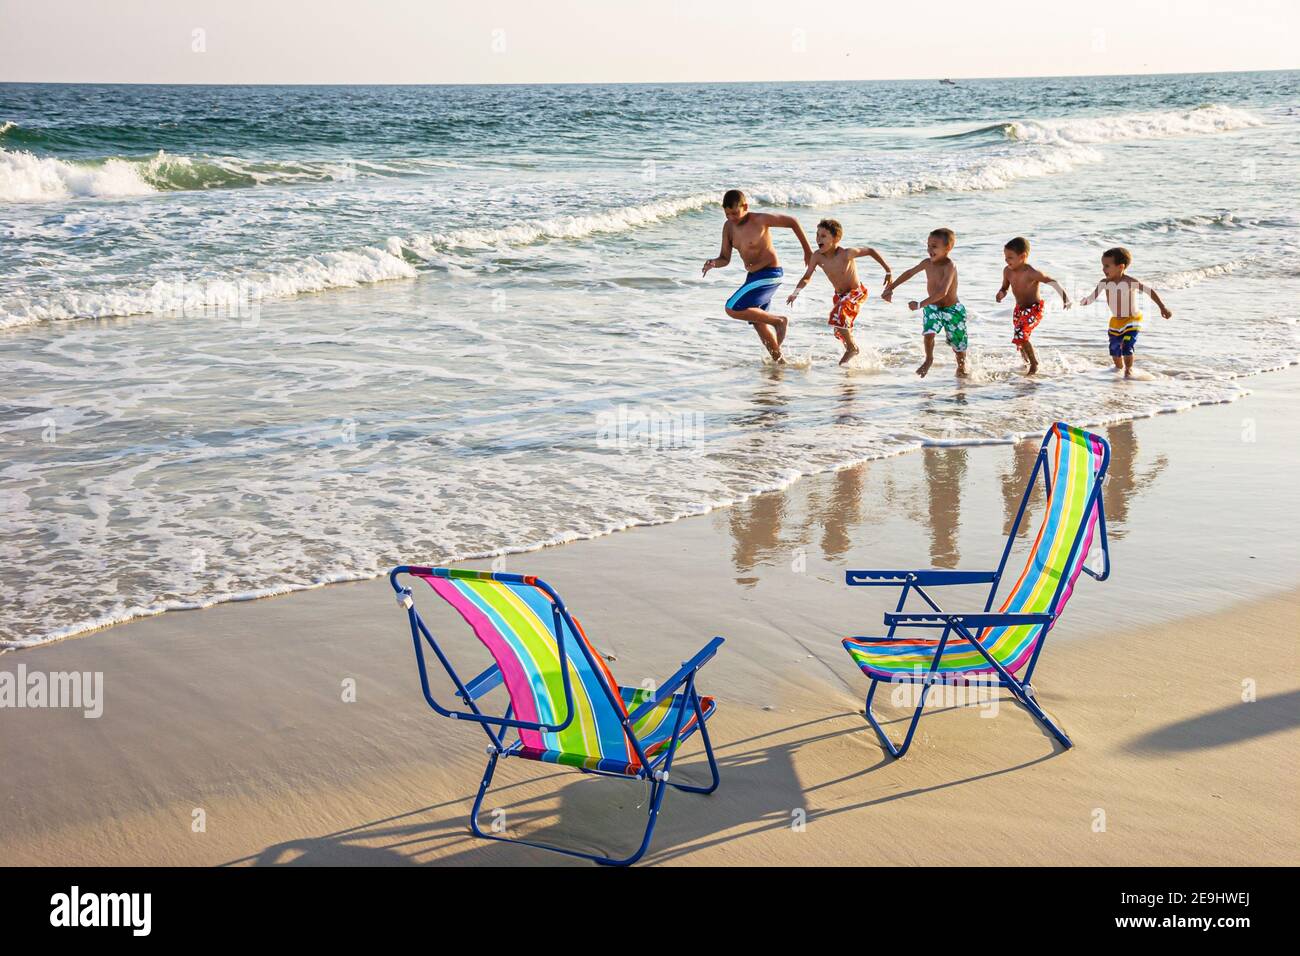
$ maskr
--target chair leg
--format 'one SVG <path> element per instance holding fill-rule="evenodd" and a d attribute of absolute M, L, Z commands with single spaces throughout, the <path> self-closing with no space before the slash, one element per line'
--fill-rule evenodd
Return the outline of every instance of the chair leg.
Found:
<path fill-rule="evenodd" d="M 676 789 L 686 792 L 705 794 L 711 794 L 718 788 L 720 781 L 719 771 L 708 734 L 706 722 L 697 696 L 693 701 L 694 709 L 711 774 L 711 784 L 706 787 L 701 787 L 684 784 L 670 783 Z"/>
<path fill-rule="evenodd" d="M 908 750 L 912 741 L 923 710 L 930 686 L 927 682 L 922 684 L 920 699 L 910 723 L 909 729 L 901 746 L 896 748 L 875 717 L 872 708 L 872 702 L 880 679 L 873 679 L 865 701 L 865 716 L 875 730 L 890 755 L 896 759 L 901 758 Z"/>
<path fill-rule="evenodd" d="M 1013 679 L 1007 687 L 1022 704 L 1066 749 L 1070 749 L 1073 745 L 1071 740 L 1046 713 L 1038 704 L 1034 697 L 1033 689 L 1027 684 L 1023 685 Z"/>
<path fill-rule="evenodd" d="M 538 842 L 518 839 L 485 832 L 479 827 L 478 820 L 481 807 L 492 780 L 499 755 L 493 754 L 489 761 L 471 812 L 471 829 L 475 836 L 484 839 L 517 844 L 547 850 L 609 866 L 625 866 L 634 863 L 642 857 L 648 848 L 662 803 L 666 784 L 651 781 L 647 824 L 640 844 L 633 854 L 625 858 L 617 859 Z"/>

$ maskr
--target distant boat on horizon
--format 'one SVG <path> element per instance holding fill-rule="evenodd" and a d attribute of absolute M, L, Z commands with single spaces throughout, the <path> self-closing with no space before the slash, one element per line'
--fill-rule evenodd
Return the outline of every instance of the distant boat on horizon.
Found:
<path fill-rule="evenodd" d="M 954 80 L 948 78 L 940 79 L 939 83 L 943 85 L 957 85 Z"/>

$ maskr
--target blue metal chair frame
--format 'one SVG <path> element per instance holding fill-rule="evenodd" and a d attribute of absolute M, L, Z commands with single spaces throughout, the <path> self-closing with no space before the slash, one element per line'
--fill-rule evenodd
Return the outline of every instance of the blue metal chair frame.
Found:
<path fill-rule="evenodd" d="M 893 639 L 899 627 L 943 628 L 929 671 L 924 674 L 896 675 L 895 682 L 922 685 L 919 700 L 902 744 L 894 745 L 873 713 L 872 702 L 881 678 L 873 677 L 865 701 L 865 716 L 892 757 L 901 758 L 911 746 L 931 685 L 944 684 L 1006 688 L 1067 750 L 1074 745 L 1068 736 L 1040 707 L 1030 681 L 1046 639 L 1046 632 L 1058 614 L 1061 594 L 1068 577 L 1060 576 L 1047 613 L 1002 613 L 990 612 L 1038 474 L 1042 473 L 1046 494 L 1051 495 L 1051 480 L 1047 449 L 1055 430 L 1068 427 L 1058 422 L 1044 437 L 996 571 L 925 570 L 846 570 L 847 586 L 897 586 L 903 588 L 894 612 L 883 615 L 889 629 L 885 639 Z M 1036 624 L 1041 629 L 1023 679 L 1016 680 L 974 636 L 983 628 Z M 976 680 L 959 673 L 947 675 L 936 673 L 949 639 L 954 633 L 974 647 L 986 660 L 997 676 Z M 991 584 L 982 613 L 946 613 L 924 588 L 985 583 Z M 1111 567 L 1102 488 L 1110 460 L 1110 445 L 1098 436 L 1091 436 L 1100 441 L 1105 453 L 1085 510 L 1086 516 L 1096 503 L 1103 567 L 1099 572 L 1084 565 L 1082 570 L 1099 582 L 1108 579 Z M 903 611 L 909 594 L 914 591 L 928 604 L 929 612 L 909 613 Z M 1086 519 L 1076 531 L 1065 566 L 1071 568 L 1087 527 Z"/>
<path fill-rule="evenodd" d="M 483 832 L 477 820 L 500 757 L 518 756 L 523 746 L 522 738 L 506 745 L 507 728 L 557 732 L 569 726 L 575 714 L 567 660 L 565 624 L 576 634 L 578 629 L 558 594 L 541 578 L 507 573 L 483 572 L 483 576 L 502 583 L 537 586 L 551 598 L 556 640 L 565 696 L 565 720 L 555 725 L 512 719 L 512 702 L 499 717 L 483 713 L 476 702 L 503 683 L 503 674 L 496 662 L 467 683 L 462 681 L 416 610 L 411 588 L 398 583 L 398 575 L 415 573 L 447 576 L 448 569 L 405 565 L 394 568 L 388 576 L 399 603 L 407 612 L 424 697 L 431 708 L 442 716 L 480 723 L 489 738 L 489 760 L 474 801 L 470 821 L 471 831 L 480 838 L 540 848 L 610 866 L 625 866 L 637 862 L 648 849 L 667 786 L 691 793 L 712 794 L 721 781 L 695 682 L 697 673 L 715 654 L 725 639 L 717 635 L 626 717 L 621 718 L 622 727 L 638 759 L 640 769 L 634 775 L 577 767 L 583 774 L 645 780 L 649 787 L 647 824 L 638 848 L 629 857 L 617 858 Z M 632 728 L 636 722 L 681 688 L 696 718 L 695 724 L 682 733 L 687 706 L 679 707 L 670 742 L 652 759 L 648 759 Z M 700 734 L 712 778 L 709 786 L 696 786 L 670 781 L 670 771 L 678 748 L 698 730 Z M 431 693 L 423 645 L 428 644 L 456 687 L 455 695 L 470 709 L 453 710 L 441 705 Z M 623 701 L 614 699 L 618 687 L 605 687 L 606 698 L 616 712 L 623 709 Z M 585 642 L 577 641 L 578 648 L 594 669 L 600 669 Z"/>

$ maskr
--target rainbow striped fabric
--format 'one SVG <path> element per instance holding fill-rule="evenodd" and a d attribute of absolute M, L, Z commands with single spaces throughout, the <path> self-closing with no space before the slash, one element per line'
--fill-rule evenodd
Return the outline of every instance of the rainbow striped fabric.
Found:
<path fill-rule="evenodd" d="M 1048 447 L 1051 492 L 1046 501 L 1046 511 L 1025 566 L 998 611 L 1002 612 L 1039 613 L 1055 610 L 1058 615 L 1067 602 L 1092 545 L 1098 514 L 1096 502 L 1085 515 L 1106 452 L 1101 439 L 1075 427 L 1056 425 L 1053 430 L 1054 441 Z M 842 642 L 859 667 L 870 677 L 884 679 L 929 670 L 939 639 L 852 637 Z M 1013 675 L 1029 661 L 1047 629 L 1035 624 L 987 628 L 975 635 L 995 660 Z M 987 661 L 968 641 L 951 635 L 936 673 L 975 673 L 993 672 Z M 1075 537 L 1082 526 L 1083 537 L 1070 568 L 1066 566 Z M 1055 609 L 1050 606 L 1062 576 L 1067 579 Z"/>
<path fill-rule="evenodd" d="M 580 624 L 570 615 L 577 631 L 555 614 L 551 596 L 533 584 L 496 581 L 490 573 L 451 570 L 446 577 L 415 572 L 460 614 L 497 662 L 513 706 L 515 719 L 553 725 L 564 722 L 566 711 L 555 622 L 562 628 L 575 716 L 566 728 L 556 733 L 521 728 L 517 756 L 636 777 L 642 767 L 622 723 L 649 693 L 617 684 L 602 658 L 591 646 Z M 679 692 L 639 718 L 631 728 L 648 760 L 668 746 L 680 709 L 689 706 L 686 695 Z M 697 720 L 692 707 L 683 720 L 680 737 L 684 739 L 694 728 Z M 699 698 L 706 720 L 714 709 L 714 698 Z"/>

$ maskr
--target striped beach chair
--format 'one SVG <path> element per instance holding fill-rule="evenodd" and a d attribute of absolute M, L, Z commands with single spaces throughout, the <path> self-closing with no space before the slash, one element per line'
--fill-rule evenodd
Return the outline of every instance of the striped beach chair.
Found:
<path fill-rule="evenodd" d="M 1109 464 L 1110 450 L 1106 440 L 1078 428 L 1056 422 L 1043 440 L 996 571 L 925 570 L 911 571 L 847 570 L 846 583 L 851 586 L 895 586 L 903 588 L 895 611 L 884 616 L 888 631 L 885 637 L 849 637 L 841 643 L 871 682 L 864 713 L 892 757 L 902 757 L 912 742 L 930 687 L 936 684 L 971 685 L 1006 688 L 1067 749 L 1073 743 L 1039 705 L 1030 681 L 1047 634 L 1059 618 L 1081 570 L 1100 582 L 1109 576 L 1110 562 L 1101 487 Z M 871 709 L 880 682 L 921 684 L 918 703 L 902 745 L 893 745 Z M 1035 481 L 1041 473 L 1046 494 L 1045 515 L 1025 564 L 996 611 L 993 606 Z M 927 591 L 931 586 L 989 584 L 982 612 L 944 612 Z M 1100 573 L 1084 566 L 1097 536 L 1104 564 Z M 904 612 L 904 605 L 913 592 L 930 608 L 923 612 Z M 898 628 L 938 631 L 939 637 L 899 636 Z"/>
<path fill-rule="evenodd" d="M 696 672 L 715 655 L 724 638 L 715 637 L 666 681 L 653 689 L 620 687 L 556 592 L 535 576 L 446 568 L 399 566 L 389 573 L 390 582 L 408 616 L 423 692 L 430 707 L 443 716 L 478 722 L 487 734 L 489 761 L 471 812 L 471 830 L 479 837 L 548 849 L 608 865 L 628 865 L 642 857 L 650 842 L 666 787 L 697 793 L 713 793 L 720 778 L 705 724 L 715 709 L 714 698 L 701 696 L 696 689 Z M 585 773 L 646 781 L 649 787 L 648 820 L 641 843 L 632 855 L 619 859 L 483 832 L 477 820 L 498 761 L 501 757 L 516 757 L 574 767 Z M 468 682 L 462 680 L 418 613 L 411 589 L 397 580 L 403 574 L 422 579 L 463 618 L 494 659 L 494 664 Z M 699 787 L 671 781 L 670 770 L 681 743 L 699 731 L 712 777 L 710 785 Z M 425 655 L 426 643 L 450 677 L 464 709 L 454 710 L 439 703 L 430 688 Z M 503 683 L 510 701 L 501 717 L 484 714 L 477 702 Z M 505 743 L 510 729 L 518 733 L 513 743 Z"/>

